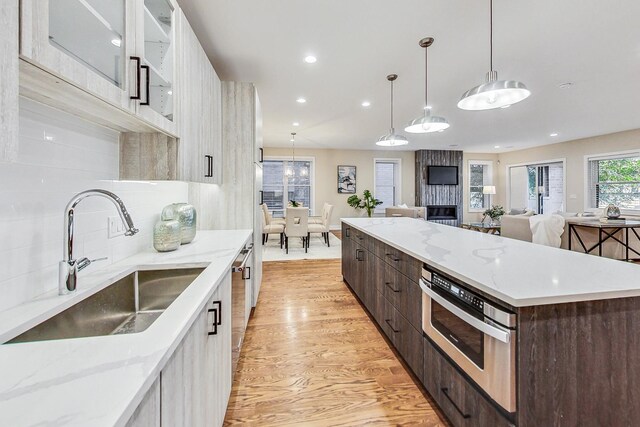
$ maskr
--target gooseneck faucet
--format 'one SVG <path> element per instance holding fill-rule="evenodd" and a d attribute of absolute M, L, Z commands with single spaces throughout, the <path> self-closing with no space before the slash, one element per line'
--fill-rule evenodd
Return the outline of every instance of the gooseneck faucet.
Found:
<path fill-rule="evenodd" d="M 72 198 L 65 208 L 64 223 L 64 244 L 63 259 L 59 264 L 59 294 L 62 295 L 75 291 L 77 286 L 77 273 L 90 265 L 92 261 L 87 258 L 75 259 L 73 257 L 75 210 L 76 206 L 84 199 L 88 197 L 95 196 L 103 197 L 111 201 L 115 206 L 126 228 L 125 235 L 132 236 L 140 230 L 135 228 L 132 220 L 124 204 L 120 198 L 113 193 L 102 189 L 93 189 L 91 190 L 83 191 Z"/>

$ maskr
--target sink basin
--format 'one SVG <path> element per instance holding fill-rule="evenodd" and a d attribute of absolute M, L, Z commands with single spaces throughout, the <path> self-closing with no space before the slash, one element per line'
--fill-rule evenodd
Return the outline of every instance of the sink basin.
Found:
<path fill-rule="evenodd" d="M 14 343 L 133 333 L 141 332 L 147 329 L 198 276 L 205 268 L 136 271 L 62 312 L 30 329 L 7 343 Z"/>

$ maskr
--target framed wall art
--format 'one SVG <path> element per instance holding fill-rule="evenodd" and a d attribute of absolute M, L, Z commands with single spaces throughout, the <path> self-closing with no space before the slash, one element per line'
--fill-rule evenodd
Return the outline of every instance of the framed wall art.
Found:
<path fill-rule="evenodd" d="M 337 169 L 338 181 L 338 193 L 345 194 L 356 194 L 356 166 L 344 165 L 338 165 Z"/>

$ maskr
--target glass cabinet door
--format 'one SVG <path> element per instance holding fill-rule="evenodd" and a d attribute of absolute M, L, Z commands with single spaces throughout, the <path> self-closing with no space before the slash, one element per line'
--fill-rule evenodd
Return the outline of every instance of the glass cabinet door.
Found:
<path fill-rule="evenodd" d="M 148 88 L 146 104 L 151 108 L 169 120 L 173 121 L 173 94 L 174 40 L 174 8 L 169 0 L 144 0 L 143 14 L 144 38 L 144 61 L 147 66 L 148 75 L 143 77 L 148 78 L 147 82 Z"/>
<path fill-rule="evenodd" d="M 49 31 L 48 38 L 51 45 L 80 62 L 100 75 L 119 88 L 124 88 L 125 64 L 126 57 L 125 50 L 125 0 L 49 0 Z"/>

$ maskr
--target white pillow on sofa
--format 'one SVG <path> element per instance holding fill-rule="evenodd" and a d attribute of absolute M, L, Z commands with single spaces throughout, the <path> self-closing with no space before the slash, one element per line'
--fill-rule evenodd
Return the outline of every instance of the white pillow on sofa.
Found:
<path fill-rule="evenodd" d="M 401 204 L 396 207 L 402 208 L 406 208 L 404 209 L 408 208 L 407 204 L 405 203 L 406 204 Z"/>

